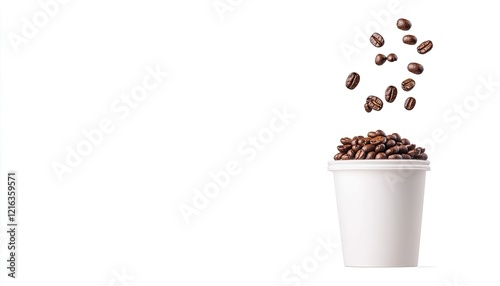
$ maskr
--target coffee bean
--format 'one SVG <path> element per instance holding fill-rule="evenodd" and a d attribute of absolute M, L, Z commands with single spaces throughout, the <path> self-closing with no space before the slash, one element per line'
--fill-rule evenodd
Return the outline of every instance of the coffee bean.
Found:
<path fill-rule="evenodd" d="M 376 154 L 375 160 L 376 159 L 387 159 L 387 155 L 384 153 L 380 153 Z"/>
<path fill-rule="evenodd" d="M 388 159 L 403 159 L 402 155 L 398 154 L 395 154 L 388 156 Z"/>
<path fill-rule="evenodd" d="M 419 155 L 420 154 L 420 150 L 415 149 L 413 150 L 408 151 L 408 155 L 413 156 L 411 157 L 415 157 Z"/>
<path fill-rule="evenodd" d="M 376 136 L 386 136 L 386 133 L 382 130 L 377 130 L 376 132 Z"/>
<path fill-rule="evenodd" d="M 355 152 L 351 149 L 347 151 L 346 156 L 347 154 L 350 158 L 354 158 L 355 154 Z"/>
<path fill-rule="evenodd" d="M 415 107 L 416 101 L 416 99 L 412 97 L 408 97 L 406 100 L 404 105 L 405 109 L 410 110 L 411 110 Z"/>
<path fill-rule="evenodd" d="M 394 146 L 390 148 L 385 151 L 385 154 L 389 156 L 390 155 L 394 154 L 398 154 L 400 150 L 399 147 L 400 146 L 395 145 L 397 146 Z"/>
<path fill-rule="evenodd" d="M 343 137 L 345 138 L 341 138 L 340 141 L 341 144 L 348 144 L 350 143 L 352 139 L 348 137 Z"/>
<path fill-rule="evenodd" d="M 408 150 L 406 145 L 403 145 L 399 146 L 399 153 L 404 154 L 405 154 L 409 151 Z"/>
<path fill-rule="evenodd" d="M 405 159 L 412 159 L 412 157 L 410 155 L 406 154 L 401 154 L 402 158 Z"/>
<path fill-rule="evenodd" d="M 418 53 L 423 54 L 427 53 L 428 52 L 433 48 L 433 44 L 432 41 L 428 40 L 423 42 L 417 47 L 417 49 Z"/>
<path fill-rule="evenodd" d="M 401 140 L 401 136 L 397 133 L 393 133 L 392 136 L 394 136 L 394 140 L 397 142 L 400 142 Z"/>
<path fill-rule="evenodd" d="M 411 143 L 409 139 L 404 138 L 402 139 L 401 140 L 402 144 L 405 145 L 410 145 Z"/>
<path fill-rule="evenodd" d="M 396 141 L 393 139 L 388 140 L 386 143 L 386 147 L 388 148 L 392 148 L 390 147 L 396 146 Z M 388 139 L 390 135 L 391 136 L 390 134 L 388 137 Z"/>
<path fill-rule="evenodd" d="M 341 159 L 343 155 L 342 153 L 338 153 L 334 156 L 334 160 L 341 160 Z"/>
<path fill-rule="evenodd" d="M 349 74 L 346 80 L 346 82 L 345 84 L 347 88 L 352 90 L 355 88 L 356 88 L 360 81 L 360 76 L 358 73 L 354 72 L 353 72 Z"/>
<path fill-rule="evenodd" d="M 399 18 L 397 22 L 397 27 L 402 30 L 406 31 L 410 29 L 412 25 L 410 21 L 406 19 L 402 18 Z"/>
<path fill-rule="evenodd" d="M 366 152 L 365 151 L 361 149 L 361 150 L 358 151 L 355 156 L 355 159 L 365 159 L 366 155 Z"/>
<path fill-rule="evenodd" d="M 383 46 L 385 42 L 383 37 L 378 33 L 373 33 L 371 37 L 370 38 L 370 42 L 376 47 L 381 47 Z"/>
<path fill-rule="evenodd" d="M 365 159 L 375 159 L 376 155 L 377 154 L 373 151 L 369 152 L 368 152 Z"/>
<path fill-rule="evenodd" d="M 352 147 L 353 152 L 355 152 L 355 153 L 359 151 L 362 147 L 363 146 L 357 145 L 353 146 Z"/>
<path fill-rule="evenodd" d="M 396 87 L 391 85 L 392 86 L 388 86 L 385 92 L 385 97 L 386 101 L 390 103 L 394 102 L 397 96 L 397 92 L 398 92 Z"/>
<path fill-rule="evenodd" d="M 375 58 L 375 61 L 376 65 L 380 65 L 379 66 L 385 63 L 387 59 L 385 55 L 381 54 L 377 54 Z"/>
<path fill-rule="evenodd" d="M 375 145 L 371 144 L 368 144 L 364 146 L 363 145 L 362 150 L 364 150 L 366 152 L 370 152 L 375 150 Z"/>
<path fill-rule="evenodd" d="M 414 158 L 416 159 L 421 160 L 427 160 L 428 158 L 427 154 L 423 153 L 418 155 Z"/>
<path fill-rule="evenodd" d="M 392 62 L 394 62 L 398 60 L 398 58 L 396 54 L 392 53 L 390 53 L 387 57 L 387 61 Z"/>
<path fill-rule="evenodd" d="M 364 106 L 365 111 L 368 113 L 369 113 L 373 110 L 372 109 L 368 104 L 369 103 L 365 103 Z"/>
<path fill-rule="evenodd" d="M 379 98 L 375 96 L 370 96 L 367 98 L 367 102 L 370 108 L 374 109 L 372 110 L 380 111 L 383 107 L 383 101 Z"/>
<path fill-rule="evenodd" d="M 371 138 L 378 136 L 377 135 L 375 131 L 370 131 L 372 132 L 368 132 L 367 136 Z"/>
<path fill-rule="evenodd" d="M 342 154 L 341 160 L 348 160 L 352 159 L 349 155 L 345 154 L 343 156 Z"/>
<path fill-rule="evenodd" d="M 378 144 L 375 148 L 375 152 L 377 153 L 384 152 L 386 148 L 386 145 L 382 144 Z"/>
<path fill-rule="evenodd" d="M 408 150 L 410 151 L 415 149 L 416 147 L 416 145 L 414 144 L 409 144 L 411 145 L 407 145 Z"/>
<path fill-rule="evenodd" d="M 408 71 L 409 71 L 415 74 L 421 74 L 424 70 L 423 66 L 422 65 L 418 63 L 412 62 L 413 63 L 409 63 L 407 67 Z"/>
<path fill-rule="evenodd" d="M 352 145 L 346 144 L 345 145 L 341 145 L 337 146 L 338 151 L 342 153 L 346 153 L 348 150 L 352 148 Z"/>
<path fill-rule="evenodd" d="M 417 149 L 421 152 L 419 153 L 425 153 L 426 150 L 424 149 L 426 148 L 420 147 L 415 148 Z"/>
<path fill-rule="evenodd" d="M 377 136 L 375 137 L 370 139 L 370 143 L 374 145 L 383 144 L 385 144 L 387 142 L 387 138 L 384 136 Z"/>
<path fill-rule="evenodd" d="M 410 78 L 409 78 L 405 80 L 404 80 L 401 85 L 401 86 L 404 91 L 409 91 L 413 89 L 415 85 L 416 84 L 414 80 Z"/>
<path fill-rule="evenodd" d="M 415 45 L 417 42 L 417 38 L 413 35 L 405 35 L 402 39 L 403 43 L 410 45 Z"/>
<path fill-rule="evenodd" d="M 392 140 L 396 141 L 397 138 L 398 137 L 392 134 L 390 135 L 388 135 L 387 138 L 388 140 Z"/>

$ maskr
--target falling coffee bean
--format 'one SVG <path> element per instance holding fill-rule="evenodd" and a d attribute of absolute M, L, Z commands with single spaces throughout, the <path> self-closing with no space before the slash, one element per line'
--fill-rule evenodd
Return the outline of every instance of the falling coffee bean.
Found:
<path fill-rule="evenodd" d="M 415 74 L 420 74 L 424 71 L 424 67 L 421 64 L 413 62 L 411 63 L 409 63 L 407 67 L 408 71 L 409 71 Z"/>
<path fill-rule="evenodd" d="M 416 101 L 416 99 L 412 97 L 408 97 L 406 100 L 404 105 L 405 109 L 410 110 L 411 110 L 415 107 Z"/>
<path fill-rule="evenodd" d="M 394 62 L 398 60 L 398 58 L 396 54 L 392 53 L 390 53 L 387 57 L 387 61 L 392 62 Z"/>
<path fill-rule="evenodd" d="M 423 54 L 427 53 L 428 52 L 433 48 L 433 44 L 432 41 L 428 40 L 423 42 L 417 47 L 417 49 L 418 53 Z"/>
<path fill-rule="evenodd" d="M 346 82 L 345 84 L 347 88 L 353 90 L 359 84 L 360 80 L 360 76 L 358 73 L 354 72 L 353 72 L 349 74 L 346 80 Z"/>
<path fill-rule="evenodd" d="M 415 86 L 415 84 L 416 84 L 414 80 L 410 78 L 407 79 L 403 81 L 401 86 L 404 91 L 408 91 L 412 90 Z"/>
<path fill-rule="evenodd" d="M 385 97 L 386 101 L 390 103 L 394 102 L 397 96 L 397 89 L 396 87 L 391 85 L 392 86 L 388 86 L 385 92 Z"/>
<path fill-rule="evenodd" d="M 410 29 L 412 25 L 410 21 L 406 19 L 402 18 L 399 18 L 397 22 L 397 27 L 401 30 L 402 30 L 406 31 Z"/>
<path fill-rule="evenodd" d="M 369 113 L 373 110 L 372 109 L 368 104 L 369 103 L 365 103 L 364 106 L 365 111 L 368 113 Z"/>
<path fill-rule="evenodd" d="M 377 54 L 375 58 L 375 61 L 376 65 L 380 65 L 379 66 L 385 63 L 387 59 L 385 55 L 381 54 Z"/>
<path fill-rule="evenodd" d="M 376 47 L 382 47 L 384 45 L 385 41 L 383 37 L 378 33 L 373 33 L 371 37 L 370 38 L 370 42 Z"/>
<path fill-rule="evenodd" d="M 369 96 L 367 99 L 367 103 L 371 109 L 372 108 L 373 110 L 380 111 L 383 107 L 383 101 L 379 98 L 375 96 Z"/>
<path fill-rule="evenodd" d="M 415 45 L 417 42 L 417 38 L 413 35 L 405 35 L 402 40 L 403 42 L 404 43 L 410 45 Z"/>

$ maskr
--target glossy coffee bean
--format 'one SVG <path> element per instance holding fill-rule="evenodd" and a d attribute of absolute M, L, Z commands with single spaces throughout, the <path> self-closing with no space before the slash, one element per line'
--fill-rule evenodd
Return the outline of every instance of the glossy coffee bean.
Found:
<path fill-rule="evenodd" d="M 412 97 L 408 97 L 405 102 L 404 107 L 404 108 L 408 110 L 412 110 L 415 107 L 416 103 L 416 99 Z"/>
<path fill-rule="evenodd" d="M 383 107 L 383 101 L 379 98 L 375 96 L 370 96 L 367 98 L 367 102 L 370 108 L 374 109 L 372 110 L 380 111 Z"/>
<path fill-rule="evenodd" d="M 380 66 L 381 65 L 385 63 L 387 59 L 387 57 L 385 55 L 381 54 L 377 54 L 375 58 L 375 64 Z"/>
<path fill-rule="evenodd" d="M 366 144 L 366 145 L 362 147 L 362 151 L 363 150 L 368 153 L 369 152 L 374 151 L 375 149 L 375 145 L 371 144 Z"/>
<path fill-rule="evenodd" d="M 399 148 L 399 153 L 402 154 L 406 154 L 408 151 L 408 149 L 406 145 L 400 145 Z"/>
<path fill-rule="evenodd" d="M 413 150 L 408 151 L 408 155 L 413 156 L 411 157 L 415 157 L 419 155 L 420 154 L 420 150 L 415 149 Z"/>
<path fill-rule="evenodd" d="M 403 159 L 402 155 L 398 154 L 392 154 L 394 155 L 390 155 L 389 154 L 388 159 Z"/>
<path fill-rule="evenodd" d="M 402 139 L 401 140 L 402 144 L 405 145 L 410 145 L 411 144 L 409 139 L 404 138 Z"/>
<path fill-rule="evenodd" d="M 415 86 L 416 84 L 414 80 L 410 78 L 408 78 L 402 82 L 401 86 L 404 91 L 408 91 L 412 90 Z"/>
<path fill-rule="evenodd" d="M 411 144 L 407 145 L 408 150 L 410 151 L 415 149 L 416 147 L 416 145 L 414 144 Z"/>
<path fill-rule="evenodd" d="M 371 138 L 378 136 L 377 135 L 375 131 L 372 131 L 367 134 L 367 136 Z"/>
<path fill-rule="evenodd" d="M 375 148 L 375 152 L 377 153 L 384 152 L 386 149 L 386 145 L 382 144 L 378 144 Z"/>
<path fill-rule="evenodd" d="M 385 41 L 383 37 L 378 33 L 373 33 L 371 37 L 370 38 L 370 42 L 376 47 L 382 47 L 384 45 Z"/>
<path fill-rule="evenodd" d="M 401 18 L 397 20 L 397 25 L 398 29 L 406 31 L 410 29 L 412 25 L 410 21 L 406 19 L 402 18 Z"/>
<path fill-rule="evenodd" d="M 390 148 L 385 151 L 385 154 L 389 156 L 390 155 L 394 154 L 398 154 L 399 152 L 400 151 L 398 146 L 397 145 Z"/>
<path fill-rule="evenodd" d="M 376 159 L 387 159 L 387 155 L 384 153 L 380 153 L 376 154 L 375 160 Z"/>
<path fill-rule="evenodd" d="M 398 133 L 394 133 L 391 135 L 393 135 L 395 139 L 393 139 L 397 142 L 400 142 L 401 141 L 401 137 Z"/>
<path fill-rule="evenodd" d="M 392 139 L 388 140 L 386 143 L 386 147 L 389 148 L 396 146 L 396 141 Z M 390 134 L 388 137 L 391 136 Z"/>
<path fill-rule="evenodd" d="M 412 159 L 412 157 L 410 155 L 406 154 L 401 154 L 402 158 L 405 159 Z"/>
<path fill-rule="evenodd" d="M 394 102 L 397 96 L 397 92 L 398 92 L 396 87 L 391 85 L 392 86 L 388 86 L 385 92 L 385 97 L 386 101 L 390 103 Z"/>
<path fill-rule="evenodd" d="M 418 53 L 423 54 L 427 53 L 428 52 L 433 48 L 433 44 L 432 41 L 428 40 L 423 42 L 417 47 L 417 49 Z"/>
<path fill-rule="evenodd" d="M 409 63 L 407 67 L 408 71 L 409 71 L 415 74 L 419 74 L 423 73 L 424 69 L 424 68 L 421 64 L 413 62 L 411 63 Z"/>
<path fill-rule="evenodd" d="M 427 160 L 428 158 L 427 154 L 423 153 L 418 155 L 414 158 L 416 159 L 421 160 Z"/>
<path fill-rule="evenodd" d="M 354 158 L 355 154 L 355 152 L 351 149 L 349 150 L 348 150 L 346 154 L 351 158 Z"/>
<path fill-rule="evenodd" d="M 372 151 L 370 152 L 368 152 L 365 159 L 375 159 L 376 155 L 376 152 Z"/>
<path fill-rule="evenodd" d="M 387 138 L 384 136 L 377 136 L 375 137 L 370 139 L 370 143 L 373 145 L 384 144 L 387 142 Z"/>
<path fill-rule="evenodd" d="M 341 138 L 340 141 L 341 144 L 348 144 L 350 143 L 352 139 L 348 137 L 343 137 L 345 138 Z"/>
<path fill-rule="evenodd" d="M 361 150 L 358 151 L 355 156 L 355 159 L 365 159 L 366 155 L 366 152 L 365 151 L 361 149 Z"/>
<path fill-rule="evenodd" d="M 341 145 L 337 146 L 338 151 L 342 153 L 346 153 L 350 148 L 351 150 L 351 145 L 345 144 L 347 145 Z"/>
<path fill-rule="evenodd" d="M 373 110 L 372 109 L 368 104 L 369 103 L 365 103 L 364 106 L 365 111 L 368 113 L 369 113 Z"/>
<path fill-rule="evenodd" d="M 425 153 L 426 150 L 424 149 L 426 148 L 420 147 L 415 148 L 418 149 L 421 153 Z"/>
<path fill-rule="evenodd" d="M 387 61 L 392 62 L 394 62 L 398 60 L 398 58 L 396 54 L 392 53 L 390 53 L 387 57 Z"/>
<path fill-rule="evenodd" d="M 360 76 L 358 73 L 354 72 L 353 72 L 349 74 L 346 80 L 346 82 L 345 84 L 348 89 L 352 90 L 355 88 L 356 88 L 360 81 Z"/>
<path fill-rule="evenodd" d="M 356 146 L 352 146 L 353 153 L 354 151 L 355 153 L 359 151 L 360 150 L 362 146 L 358 145 L 354 145 Z"/>
<path fill-rule="evenodd" d="M 382 130 L 378 130 L 374 133 L 376 133 L 376 136 L 386 136 L 386 133 Z"/>
<path fill-rule="evenodd" d="M 352 159 L 349 155 L 345 154 L 343 156 L 342 154 L 341 160 L 348 160 Z"/>
<path fill-rule="evenodd" d="M 403 43 L 410 45 L 415 45 L 417 42 L 417 38 L 413 35 L 405 35 L 402 39 Z"/>
<path fill-rule="evenodd" d="M 338 153 L 334 156 L 334 160 L 341 160 L 341 159 L 343 155 L 342 153 Z"/>

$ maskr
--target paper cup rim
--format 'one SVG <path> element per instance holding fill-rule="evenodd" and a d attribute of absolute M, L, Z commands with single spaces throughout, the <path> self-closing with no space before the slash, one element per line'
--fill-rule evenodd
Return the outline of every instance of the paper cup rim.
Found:
<path fill-rule="evenodd" d="M 399 159 L 391 160 L 387 159 L 383 159 L 377 160 L 378 159 L 368 160 L 365 159 L 361 160 L 348 160 L 328 161 L 328 171 L 353 170 L 402 170 L 400 169 L 409 170 L 415 170 L 430 171 L 430 161 L 426 160 L 422 160 L 410 159 L 411 160 Z"/>

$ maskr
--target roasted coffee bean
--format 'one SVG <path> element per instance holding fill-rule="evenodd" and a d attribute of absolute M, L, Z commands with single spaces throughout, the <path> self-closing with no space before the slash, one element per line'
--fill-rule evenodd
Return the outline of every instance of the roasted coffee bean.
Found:
<path fill-rule="evenodd" d="M 392 139 L 391 139 L 387 141 L 386 144 L 386 148 L 390 148 L 394 146 L 396 146 L 396 141 Z M 390 134 L 388 137 L 391 136 Z"/>
<path fill-rule="evenodd" d="M 390 148 L 385 151 L 385 154 L 389 156 L 390 155 L 394 154 L 398 154 L 400 150 L 399 147 L 400 146 L 395 145 L 397 146 L 394 146 Z"/>
<path fill-rule="evenodd" d="M 387 59 L 387 57 L 385 55 L 381 54 L 377 54 L 375 58 L 375 64 L 380 66 L 381 65 L 385 63 Z"/>
<path fill-rule="evenodd" d="M 410 21 L 406 19 L 402 18 L 399 18 L 397 22 L 397 27 L 401 30 L 402 30 L 406 31 L 410 29 L 412 25 Z"/>
<path fill-rule="evenodd" d="M 384 152 L 386 148 L 386 145 L 382 144 L 378 144 L 375 148 L 375 152 L 377 153 Z"/>
<path fill-rule="evenodd" d="M 367 134 L 368 136 L 368 137 L 372 138 L 377 136 L 376 132 L 374 131 L 372 131 Z"/>
<path fill-rule="evenodd" d="M 334 156 L 334 160 L 341 160 L 341 159 L 343 155 L 342 153 L 338 153 Z"/>
<path fill-rule="evenodd" d="M 369 152 L 374 151 L 375 149 L 375 145 L 371 144 L 366 144 L 366 145 L 362 147 L 362 151 L 363 150 L 368 153 Z"/>
<path fill-rule="evenodd" d="M 420 154 L 420 150 L 415 149 L 413 150 L 408 151 L 408 155 L 413 156 L 411 157 L 415 157 L 419 155 Z"/>
<path fill-rule="evenodd" d="M 376 132 L 376 136 L 386 136 L 386 133 L 382 130 L 377 130 Z"/>
<path fill-rule="evenodd" d="M 364 106 L 365 111 L 368 113 L 369 113 L 373 110 L 372 109 L 368 104 L 369 103 L 365 103 Z"/>
<path fill-rule="evenodd" d="M 415 148 L 417 149 L 421 152 L 419 153 L 425 153 L 426 150 L 424 149 L 426 148 L 420 147 Z"/>
<path fill-rule="evenodd" d="M 368 152 L 365 159 L 375 159 L 376 155 L 377 154 L 373 151 L 369 152 Z"/>
<path fill-rule="evenodd" d="M 397 133 L 393 133 L 392 135 L 394 136 L 394 140 L 397 142 L 400 142 L 401 140 L 401 136 Z"/>
<path fill-rule="evenodd" d="M 416 147 L 416 145 L 414 144 L 411 144 L 407 145 L 408 150 L 410 151 L 415 149 Z"/>
<path fill-rule="evenodd" d="M 348 150 L 352 148 L 352 146 L 348 144 L 344 144 L 346 145 L 341 145 L 337 146 L 338 151 L 342 153 L 346 153 Z"/>
<path fill-rule="evenodd" d="M 433 44 L 432 41 L 428 40 L 423 42 L 417 47 L 417 49 L 418 53 L 423 54 L 427 53 L 428 52 L 433 48 Z"/>
<path fill-rule="evenodd" d="M 402 39 L 403 43 L 410 45 L 415 45 L 417 42 L 417 38 L 413 35 L 405 35 Z"/>
<path fill-rule="evenodd" d="M 376 47 L 382 47 L 384 45 L 385 41 L 383 37 L 378 33 L 373 33 L 371 37 L 370 38 L 370 42 Z"/>
<path fill-rule="evenodd" d="M 387 138 L 388 140 L 392 140 L 396 141 L 397 138 L 398 137 L 392 134 L 390 135 L 388 135 Z"/>
<path fill-rule="evenodd" d="M 354 158 L 355 154 L 355 152 L 351 149 L 349 150 L 348 150 L 346 154 L 351 158 Z"/>
<path fill-rule="evenodd" d="M 402 155 L 398 154 L 395 154 L 388 156 L 388 159 L 403 159 Z"/>
<path fill-rule="evenodd" d="M 377 136 L 375 137 L 370 139 L 370 143 L 374 145 L 383 144 L 385 144 L 387 142 L 387 138 L 384 136 Z"/>
<path fill-rule="evenodd" d="M 423 73 L 424 69 L 424 68 L 421 64 L 413 62 L 411 63 L 409 63 L 407 67 L 408 71 L 409 71 L 415 74 L 419 74 Z"/>
<path fill-rule="evenodd" d="M 349 156 L 350 155 L 345 154 L 343 156 L 342 154 L 341 160 L 349 160 L 353 158 Z"/>
<path fill-rule="evenodd" d="M 363 147 L 359 145 L 354 145 L 356 146 L 352 146 L 352 150 L 355 152 L 357 152 Z"/>
<path fill-rule="evenodd" d="M 355 156 L 355 159 L 365 159 L 366 155 L 366 152 L 365 151 L 361 149 L 361 150 L 358 151 Z"/>
<path fill-rule="evenodd" d="M 412 110 L 415 106 L 416 102 L 416 99 L 412 97 L 408 97 L 405 102 L 404 107 L 404 108 L 408 110 Z"/>
<path fill-rule="evenodd" d="M 399 148 L 399 153 L 404 154 L 406 154 L 408 151 L 408 149 L 406 145 L 400 145 Z"/>
<path fill-rule="evenodd" d="M 375 160 L 376 159 L 387 159 L 387 155 L 384 153 L 380 153 L 376 154 Z"/>
<path fill-rule="evenodd" d="M 414 80 L 410 78 L 409 78 L 405 80 L 404 80 L 401 85 L 401 86 L 404 91 L 409 91 L 413 89 L 415 85 L 416 84 Z"/>
<path fill-rule="evenodd" d="M 379 98 L 375 96 L 370 96 L 372 97 L 368 97 L 367 99 L 369 107 L 373 109 L 373 110 L 380 111 L 383 107 L 383 101 Z"/>
<path fill-rule="evenodd" d="M 421 160 L 427 160 L 428 158 L 427 154 L 423 153 L 418 155 L 414 158 L 416 159 Z"/>
<path fill-rule="evenodd" d="M 404 138 L 402 139 L 401 140 L 402 144 L 405 145 L 410 145 L 411 143 L 409 139 Z"/>
<path fill-rule="evenodd" d="M 392 53 L 390 53 L 387 57 L 387 61 L 392 62 L 394 62 L 398 60 L 398 58 L 396 54 Z"/>
<path fill-rule="evenodd" d="M 410 155 L 406 154 L 401 154 L 402 158 L 405 159 L 412 159 L 412 157 Z"/>
<path fill-rule="evenodd" d="M 346 80 L 346 82 L 345 84 L 347 88 L 352 90 L 355 88 L 356 88 L 360 81 L 360 76 L 358 73 L 354 72 L 353 72 L 349 74 Z"/>
<path fill-rule="evenodd" d="M 343 137 L 345 138 L 341 138 L 340 141 L 341 144 L 348 144 L 350 143 L 352 139 L 348 137 Z"/>
<path fill-rule="evenodd" d="M 365 145 L 370 143 L 370 139 L 372 138 L 367 137 L 357 140 L 361 142 L 359 143 L 363 146 L 365 146 Z"/>
<path fill-rule="evenodd" d="M 397 92 L 398 92 L 396 87 L 391 85 L 392 86 L 388 86 L 385 92 L 385 98 L 387 102 L 391 103 L 395 100 L 397 96 Z"/>

